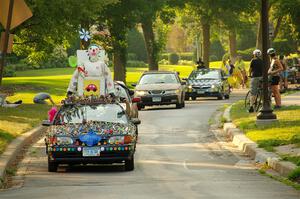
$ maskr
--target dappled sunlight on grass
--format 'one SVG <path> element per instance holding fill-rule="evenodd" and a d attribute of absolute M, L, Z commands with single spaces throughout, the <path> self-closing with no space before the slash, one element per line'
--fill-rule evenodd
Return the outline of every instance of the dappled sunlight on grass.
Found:
<path fill-rule="evenodd" d="M 300 106 L 290 106 L 284 107 L 280 110 L 275 111 L 278 119 L 277 123 L 271 125 L 259 127 L 255 125 L 256 117 L 256 113 L 249 114 L 244 108 L 243 101 L 240 101 L 232 107 L 231 112 L 231 116 L 234 122 L 238 127 L 244 131 L 247 136 L 252 140 L 256 142 L 262 147 L 278 146 L 280 145 L 289 144 L 300 143 Z"/>

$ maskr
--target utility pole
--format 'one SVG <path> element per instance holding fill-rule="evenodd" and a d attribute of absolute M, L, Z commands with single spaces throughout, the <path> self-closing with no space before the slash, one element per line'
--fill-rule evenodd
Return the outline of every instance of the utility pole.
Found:
<path fill-rule="evenodd" d="M 7 54 L 9 39 L 9 33 L 11 25 L 12 19 L 13 10 L 14 4 L 14 0 L 10 0 L 9 6 L 8 15 L 6 26 L 4 37 L 4 44 L 3 51 L 1 56 L 0 65 L 0 86 L 1 86 L 5 62 L 5 58 Z"/>
<path fill-rule="evenodd" d="M 268 0 L 261 0 L 262 5 L 261 6 L 261 14 L 262 34 L 262 50 L 264 67 L 263 70 L 263 106 L 260 112 L 257 116 L 257 123 L 266 123 L 273 122 L 277 118 L 273 111 L 271 107 L 271 96 L 269 96 L 268 75 L 269 62 L 269 57 L 267 53 L 267 51 L 269 47 L 269 24 L 268 9 L 269 3 L 268 5 Z"/>

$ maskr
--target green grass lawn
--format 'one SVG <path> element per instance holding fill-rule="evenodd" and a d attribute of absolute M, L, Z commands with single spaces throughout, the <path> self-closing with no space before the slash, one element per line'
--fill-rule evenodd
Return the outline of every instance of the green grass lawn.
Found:
<path fill-rule="evenodd" d="M 278 119 L 278 123 L 263 127 L 258 127 L 255 123 L 256 117 L 256 113 L 249 114 L 244 107 L 244 101 L 240 101 L 233 105 L 231 111 L 231 116 L 233 121 L 239 128 L 243 130 L 247 137 L 256 142 L 262 147 L 269 151 L 274 151 L 273 147 L 288 144 L 300 144 L 300 106 L 287 106 L 275 111 Z"/>

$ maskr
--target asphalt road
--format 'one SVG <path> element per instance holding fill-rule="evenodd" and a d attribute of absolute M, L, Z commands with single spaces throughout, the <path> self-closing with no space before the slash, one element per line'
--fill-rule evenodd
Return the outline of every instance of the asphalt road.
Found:
<path fill-rule="evenodd" d="M 232 145 L 225 140 L 218 131 L 209 131 L 209 120 L 212 115 L 222 104 L 230 102 L 239 98 L 241 94 L 235 94 L 231 100 L 220 101 L 213 99 L 207 100 L 201 99 L 195 102 L 187 102 L 186 108 L 178 110 L 172 107 L 158 108 L 152 108 L 139 112 L 142 123 L 139 128 L 139 140 L 135 157 L 136 167 L 133 172 L 124 172 L 122 166 L 78 166 L 74 167 L 60 166 L 58 173 L 47 173 L 47 161 L 42 140 L 33 145 L 22 162 L 21 166 L 13 180 L 14 188 L 0 192 L 0 199 L 21 199 L 28 198 L 32 199 L 51 198 L 59 199 L 92 198 L 157 198 L 196 198 L 213 199 L 218 198 L 225 199 L 300 199 L 300 193 L 292 188 L 258 173 L 252 161 L 238 153 Z"/>

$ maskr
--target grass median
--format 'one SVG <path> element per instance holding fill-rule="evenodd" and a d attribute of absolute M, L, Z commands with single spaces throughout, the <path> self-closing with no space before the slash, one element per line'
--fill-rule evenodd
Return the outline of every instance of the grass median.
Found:
<path fill-rule="evenodd" d="M 259 147 L 265 148 L 268 151 L 274 151 L 274 147 L 283 145 L 292 144 L 297 144 L 300 148 L 300 106 L 283 106 L 280 110 L 276 110 L 275 112 L 278 118 L 278 122 L 274 124 L 266 126 L 256 126 L 256 113 L 249 113 L 245 110 L 244 105 L 244 101 L 240 101 L 232 106 L 231 113 L 231 117 L 234 123 L 242 130 L 243 130 L 247 137 L 254 141 L 254 142 L 258 143 Z"/>

